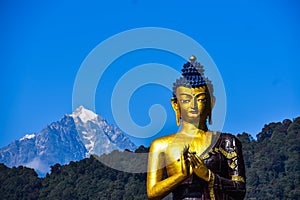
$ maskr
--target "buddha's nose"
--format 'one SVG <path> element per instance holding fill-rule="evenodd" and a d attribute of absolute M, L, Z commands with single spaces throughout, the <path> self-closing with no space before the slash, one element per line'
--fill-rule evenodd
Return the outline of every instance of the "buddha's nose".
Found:
<path fill-rule="evenodd" d="M 197 109 L 197 99 L 195 98 L 194 97 L 191 101 L 191 108 L 196 109 Z"/>

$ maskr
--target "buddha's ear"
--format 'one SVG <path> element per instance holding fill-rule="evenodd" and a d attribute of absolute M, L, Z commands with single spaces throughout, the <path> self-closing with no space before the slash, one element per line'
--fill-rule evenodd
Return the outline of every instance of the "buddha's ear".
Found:
<path fill-rule="evenodd" d="M 216 100 L 215 96 L 212 96 L 211 99 L 211 109 L 213 109 L 215 105 Z"/>
<path fill-rule="evenodd" d="M 210 102 L 211 100 L 210 109 L 208 115 L 208 119 L 210 126 L 212 123 L 212 111 L 215 104 L 216 100 L 215 96 L 212 96 Z"/>
<path fill-rule="evenodd" d="M 177 98 L 171 98 L 171 103 L 174 110 L 175 112 L 179 107 L 179 105 L 177 101 Z"/>
<path fill-rule="evenodd" d="M 176 122 L 177 126 L 180 126 L 181 113 L 179 104 L 178 103 L 177 98 L 172 98 L 171 101 L 172 106 L 174 111 L 175 111 L 176 117 Z"/>

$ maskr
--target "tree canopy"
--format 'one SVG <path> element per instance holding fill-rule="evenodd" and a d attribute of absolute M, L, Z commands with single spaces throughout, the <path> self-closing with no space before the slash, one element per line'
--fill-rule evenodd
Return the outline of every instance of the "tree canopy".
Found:
<path fill-rule="evenodd" d="M 135 174 L 118 171 L 108 167 L 101 163 L 93 155 L 92 157 L 64 165 L 56 164 L 51 167 L 51 173 L 46 175 L 44 178 L 39 178 L 37 174 L 34 170 L 23 166 L 8 168 L 4 164 L 0 164 L 0 191 L 1 199 L 107 199 L 147 199 L 146 190 L 146 173 Z M 286 119 L 282 122 L 272 123 L 265 125 L 261 132 L 257 134 L 257 140 L 247 133 L 242 133 L 237 135 L 238 139 L 242 142 L 246 171 L 247 183 L 247 190 L 246 199 L 300 199 L 300 117 L 293 120 Z M 139 153 L 148 152 L 149 148 L 141 146 L 134 152 Z M 122 157 L 122 152 L 113 152 L 113 154 L 121 154 L 117 157 Z"/>

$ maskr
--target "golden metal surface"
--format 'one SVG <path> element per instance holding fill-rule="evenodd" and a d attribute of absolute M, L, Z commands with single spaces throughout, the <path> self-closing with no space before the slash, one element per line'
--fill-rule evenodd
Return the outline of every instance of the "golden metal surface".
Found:
<path fill-rule="evenodd" d="M 214 175 L 207 169 L 200 156 L 211 144 L 212 138 L 212 132 L 207 131 L 206 119 L 210 110 L 208 109 L 207 102 L 211 100 L 208 98 L 206 86 L 195 88 L 189 88 L 180 86 L 176 90 L 176 99 L 171 99 L 172 106 L 177 116 L 177 125 L 181 116 L 182 123 L 182 127 L 180 131 L 175 134 L 156 139 L 151 144 L 148 162 L 147 187 L 147 194 L 150 199 L 160 199 L 172 192 L 177 186 L 194 173 L 202 179 L 207 181 L 213 185 Z M 196 154 L 190 154 L 189 159 L 184 159 L 182 151 L 186 145 L 189 145 L 189 152 L 196 152 Z M 168 177 L 163 180 L 164 168 L 166 169 Z M 213 195 L 213 187 L 210 189 L 212 190 L 211 195 Z"/>
<path fill-rule="evenodd" d="M 237 167 L 236 163 L 235 162 L 231 162 L 230 167 L 231 168 L 233 169 Z"/>
<path fill-rule="evenodd" d="M 197 58 L 193 55 L 191 55 L 189 59 L 191 62 L 195 62 Z"/>
<path fill-rule="evenodd" d="M 239 181 L 245 183 L 245 181 L 244 177 L 238 176 L 233 175 L 232 178 L 233 181 Z"/>
<path fill-rule="evenodd" d="M 209 169 L 210 175 L 210 177 L 208 187 L 211 200 L 215 200 L 214 189 L 214 184 L 215 176 Z"/>
<path fill-rule="evenodd" d="M 215 148 L 216 153 L 217 152 L 219 151 L 228 159 L 232 159 L 236 157 L 237 157 L 237 153 L 234 151 L 230 153 L 227 152 L 223 149 L 221 148 L 217 149 L 219 148 Z"/>

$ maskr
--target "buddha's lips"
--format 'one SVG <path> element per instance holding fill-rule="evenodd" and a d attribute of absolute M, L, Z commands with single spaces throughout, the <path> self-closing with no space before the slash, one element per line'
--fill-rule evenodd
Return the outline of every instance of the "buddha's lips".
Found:
<path fill-rule="evenodd" d="M 198 111 L 190 111 L 191 114 L 198 114 Z"/>

